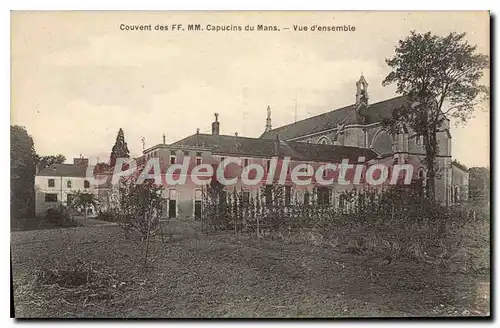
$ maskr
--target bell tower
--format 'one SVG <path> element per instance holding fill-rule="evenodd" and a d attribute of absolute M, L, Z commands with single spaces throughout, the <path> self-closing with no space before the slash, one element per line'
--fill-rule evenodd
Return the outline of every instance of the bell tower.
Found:
<path fill-rule="evenodd" d="M 369 95 L 368 97 L 368 84 L 363 75 L 362 73 L 360 78 L 356 83 L 356 105 L 361 105 L 359 104 L 363 103 L 368 106 Z"/>

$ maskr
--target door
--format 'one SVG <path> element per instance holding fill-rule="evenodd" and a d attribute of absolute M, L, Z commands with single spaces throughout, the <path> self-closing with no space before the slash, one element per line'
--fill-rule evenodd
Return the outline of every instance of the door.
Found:
<path fill-rule="evenodd" d="M 68 194 L 67 197 L 67 205 L 68 207 L 72 207 L 74 196 L 73 194 Z"/>
<path fill-rule="evenodd" d="M 176 216 L 176 190 L 174 189 L 170 189 L 169 191 L 168 210 L 168 217 L 171 218 L 175 218 Z"/>
<path fill-rule="evenodd" d="M 202 209 L 202 193 L 201 189 L 196 189 L 194 192 L 194 214 L 195 220 L 199 220 L 201 219 Z"/>

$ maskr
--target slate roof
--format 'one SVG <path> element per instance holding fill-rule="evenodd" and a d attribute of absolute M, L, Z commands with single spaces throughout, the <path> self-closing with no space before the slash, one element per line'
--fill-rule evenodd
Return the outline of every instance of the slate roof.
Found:
<path fill-rule="evenodd" d="M 278 132 L 280 139 L 287 140 L 302 136 L 335 128 L 338 124 L 342 124 L 347 119 L 354 118 L 357 105 L 353 104 L 342 108 L 334 110 L 274 129 L 268 132 L 263 133 L 260 138 L 267 139 L 275 139 Z M 393 110 L 405 104 L 407 100 L 405 96 L 396 97 L 365 106 L 361 107 L 360 111 L 360 115 L 365 118 L 364 124 L 369 124 L 379 122 L 385 118 L 389 118 L 392 114 Z"/>
<path fill-rule="evenodd" d="M 86 177 L 87 166 L 82 165 L 68 164 L 54 164 L 50 166 L 43 169 L 38 172 L 37 176 L 47 176 L 78 177 Z"/>
<path fill-rule="evenodd" d="M 253 157 L 262 157 L 269 158 L 277 155 L 278 151 L 280 157 L 288 156 L 295 160 L 337 162 L 345 158 L 355 160 L 360 156 L 364 156 L 368 159 L 374 158 L 378 155 L 369 149 L 355 147 L 323 145 L 299 142 L 286 142 L 282 140 L 241 137 L 223 135 L 201 134 L 194 134 L 172 144 L 173 147 L 201 147 L 211 150 L 214 154 L 233 155 Z"/>

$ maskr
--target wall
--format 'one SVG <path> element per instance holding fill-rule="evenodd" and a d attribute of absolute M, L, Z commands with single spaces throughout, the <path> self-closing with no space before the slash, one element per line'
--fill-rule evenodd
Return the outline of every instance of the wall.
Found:
<path fill-rule="evenodd" d="M 48 209 L 56 207 L 59 202 L 66 203 L 67 201 L 67 195 L 77 190 L 92 192 L 96 193 L 92 185 L 88 188 L 84 188 L 84 184 L 85 178 L 77 177 L 39 176 L 35 176 L 35 195 L 36 199 L 35 208 L 35 214 L 37 215 L 45 213 Z M 57 202 L 45 202 L 45 194 L 52 193 L 57 194 Z M 49 179 L 54 179 L 54 187 L 49 187 L 48 184 Z M 67 188 L 67 182 L 71 180 L 71 188 Z"/>

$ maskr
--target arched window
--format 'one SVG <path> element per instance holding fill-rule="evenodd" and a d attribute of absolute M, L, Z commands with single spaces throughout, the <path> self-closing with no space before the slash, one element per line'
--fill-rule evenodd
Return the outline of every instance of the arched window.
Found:
<path fill-rule="evenodd" d="M 460 188 L 457 184 L 454 188 L 453 193 L 454 199 L 454 203 L 459 203 L 460 201 Z"/>
<path fill-rule="evenodd" d="M 84 180 L 84 188 L 86 188 L 86 189 L 90 187 L 90 184 L 88 180 Z"/>
<path fill-rule="evenodd" d="M 322 137 L 318 140 L 318 144 L 328 145 L 332 144 L 331 140 L 328 137 L 324 136 L 326 137 Z"/>
<path fill-rule="evenodd" d="M 69 180 L 67 182 L 67 188 L 70 188 L 68 189 L 72 188 L 72 182 L 73 181 Z"/>

